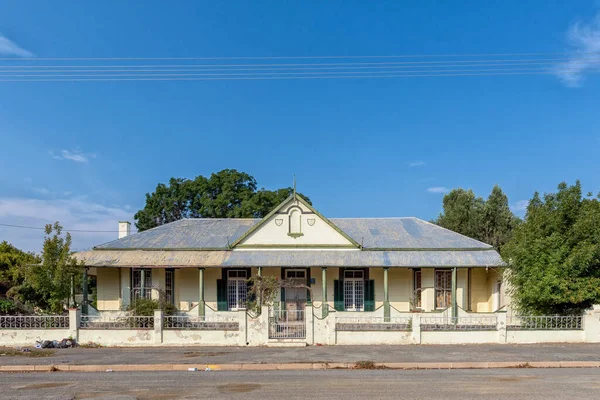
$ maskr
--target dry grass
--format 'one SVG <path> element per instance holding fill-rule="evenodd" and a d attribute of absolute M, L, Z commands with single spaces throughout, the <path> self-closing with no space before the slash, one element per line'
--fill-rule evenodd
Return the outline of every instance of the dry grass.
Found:
<path fill-rule="evenodd" d="M 20 356 L 25 357 L 35 357 L 33 358 L 48 357 L 54 355 L 55 351 L 50 349 L 41 349 L 29 348 L 30 351 L 23 351 L 20 349 L 8 347 L 0 347 L 0 357 L 16 357 Z"/>
<path fill-rule="evenodd" d="M 100 344 L 90 341 L 90 342 L 79 344 L 78 346 L 82 348 L 100 348 L 105 347 Z"/>
<path fill-rule="evenodd" d="M 372 361 L 359 361 L 355 363 L 354 369 L 370 369 L 368 370 L 377 369 L 386 369 L 386 367 L 382 365 L 377 365 Z"/>

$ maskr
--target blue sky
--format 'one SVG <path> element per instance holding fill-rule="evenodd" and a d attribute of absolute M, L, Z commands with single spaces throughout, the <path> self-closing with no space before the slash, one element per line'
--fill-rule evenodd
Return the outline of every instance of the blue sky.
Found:
<path fill-rule="evenodd" d="M 560 181 L 581 179 L 585 190 L 600 191 L 598 156 L 600 145 L 598 98 L 600 79 L 593 65 L 580 64 L 565 74 L 364 79 L 78 82 L 0 82 L 0 223 L 40 226 L 57 219 L 70 229 L 116 230 L 117 220 L 128 219 L 144 204 L 144 194 L 171 177 L 193 177 L 232 167 L 254 175 L 260 186 L 270 189 L 289 186 L 295 173 L 300 191 L 310 196 L 318 210 L 330 217 L 416 216 L 428 220 L 439 214 L 444 190 L 457 187 L 469 188 L 486 197 L 495 183 L 502 186 L 518 214 L 534 191 L 552 191 Z M 0 57 L 18 58 L 21 66 L 32 57 L 207 57 L 413 55 L 591 52 L 600 56 L 600 3 L 593 1 L 363 1 L 245 2 L 155 1 L 55 2 L 21 0 L 0 5 Z M 40 231 L 0 227 L 0 238 L 28 250 L 39 251 L 43 237 Z M 111 233 L 74 233 L 74 247 L 80 250 L 116 237 Z M 15 65 L 15 60 L 3 61 L 0 66 Z"/>

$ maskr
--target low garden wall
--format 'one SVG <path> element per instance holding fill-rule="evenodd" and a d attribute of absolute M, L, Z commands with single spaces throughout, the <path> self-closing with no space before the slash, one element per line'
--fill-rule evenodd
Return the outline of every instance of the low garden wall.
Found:
<path fill-rule="evenodd" d="M 506 313 L 472 314 L 461 312 L 459 317 L 451 317 L 444 313 L 398 313 L 392 317 L 384 317 L 380 309 L 373 312 L 338 312 L 310 307 L 306 309 L 303 335 L 292 338 L 283 338 L 273 333 L 273 316 L 266 305 L 258 315 L 240 311 L 202 316 L 166 316 L 160 311 L 149 317 L 138 317 L 114 314 L 95 316 L 81 316 L 80 310 L 73 309 L 66 316 L 30 316 L 24 317 L 0 316 L 0 346 L 34 346 L 36 341 L 51 340 L 60 340 L 71 337 L 82 343 L 92 342 L 104 346 L 176 346 L 195 345 L 218 346 L 247 346 L 280 345 L 291 342 L 313 345 L 365 345 L 503 343 L 600 343 L 600 314 L 592 312 L 581 317 L 541 316 L 528 317 L 518 316 L 509 317 Z M 298 321 L 294 320 L 292 333 L 298 332 Z"/>

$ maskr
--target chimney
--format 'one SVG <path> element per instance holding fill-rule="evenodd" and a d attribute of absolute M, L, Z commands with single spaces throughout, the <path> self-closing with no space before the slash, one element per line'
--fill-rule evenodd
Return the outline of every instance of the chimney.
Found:
<path fill-rule="evenodd" d="M 127 221 L 119 221 L 118 228 L 118 238 L 120 239 L 130 235 L 131 224 Z"/>

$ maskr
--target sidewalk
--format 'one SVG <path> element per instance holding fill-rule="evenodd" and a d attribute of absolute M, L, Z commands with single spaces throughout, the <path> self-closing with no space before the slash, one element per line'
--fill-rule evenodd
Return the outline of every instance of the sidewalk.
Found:
<path fill-rule="evenodd" d="M 48 370 L 50 366 L 58 366 L 60 370 L 124 370 L 118 366 L 134 370 L 186 370 L 193 367 L 203 371 L 208 366 L 215 370 L 266 369 L 296 369 L 353 368 L 356 362 L 363 361 L 372 362 L 376 365 L 383 364 L 389 368 L 483 368 L 528 366 L 533 367 L 598 367 L 600 360 L 600 344 L 569 344 L 489 345 L 478 345 L 332 346 L 315 346 L 299 348 L 237 347 L 150 347 L 140 348 L 56 349 L 54 356 L 37 358 L 0 356 L 0 371 L 19 367 L 23 370 L 34 370 L 34 366 L 38 366 L 37 370 Z"/>

